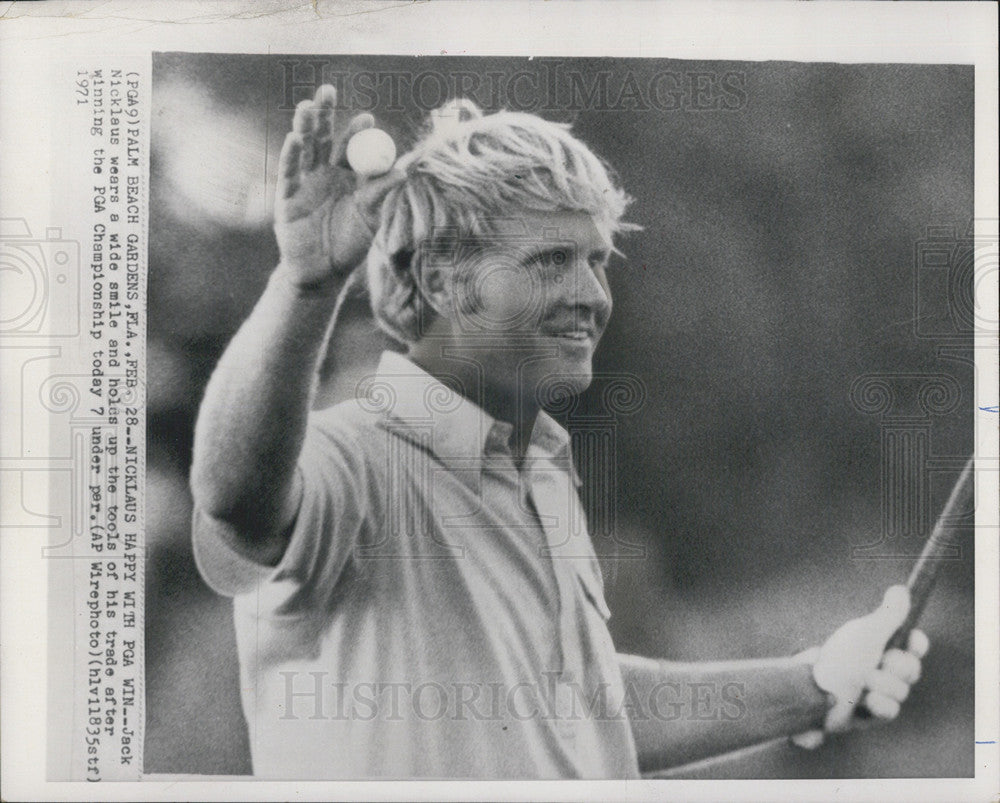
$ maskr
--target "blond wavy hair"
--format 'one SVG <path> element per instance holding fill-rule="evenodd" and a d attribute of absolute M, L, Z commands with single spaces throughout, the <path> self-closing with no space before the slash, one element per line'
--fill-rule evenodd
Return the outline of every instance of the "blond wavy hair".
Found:
<path fill-rule="evenodd" d="M 621 220 L 630 200 L 607 165 L 570 132 L 570 126 L 549 121 L 534 115 L 503 111 L 484 116 L 470 101 L 459 100 L 431 113 L 427 133 L 395 165 L 407 178 L 389 192 L 383 203 L 378 226 L 366 260 L 367 285 L 372 311 L 379 327 L 400 343 L 409 344 L 418 340 L 428 311 L 422 291 L 422 253 L 446 231 L 450 236 L 482 238 L 492 235 L 491 221 L 529 210 L 537 212 L 571 211 L 588 213 L 608 236 L 638 227 Z"/>

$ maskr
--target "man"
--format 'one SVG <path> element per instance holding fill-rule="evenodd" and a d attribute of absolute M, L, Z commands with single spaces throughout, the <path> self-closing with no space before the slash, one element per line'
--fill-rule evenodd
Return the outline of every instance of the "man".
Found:
<path fill-rule="evenodd" d="M 362 180 L 345 167 L 349 136 L 375 123 L 369 114 L 356 117 L 335 137 L 331 86 L 299 106 L 281 158 L 274 221 L 282 259 L 257 306 L 229 345 L 209 385 L 198 422 L 192 477 L 196 557 L 209 584 L 234 598 L 243 695 L 255 775 L 286 778 L 453 777 L 491 778 L 630 777 L 785 735 L 815 744 L 817 729 L 848 729 L 860 702 L 873 719 L 892 720 L 919 674 L 927 637 L 914 630 L 907 651 L 883 650 L 909 608 L 905 588 L 892 588 L 875 614 L 845 624 L 821 647 L 791 658 L 720 664 L 681 664 L 616 654 L 610 638 L 600 570 L 582 520 L 568 435 L 541 407 L 591 384 L 593 353 L 612 311 L 605 270 L 628 200 L 599 160 L 565 128 L 527 114 L 486 115 L 461 101 L 432 116 L 436 127 L 384 177 Z M 329 340 L 337 304 L 355 267 L 364 261 L 375 320 L 406 349 L 386 355 L 354 400 L 310 414 L 316 372 Z"/>

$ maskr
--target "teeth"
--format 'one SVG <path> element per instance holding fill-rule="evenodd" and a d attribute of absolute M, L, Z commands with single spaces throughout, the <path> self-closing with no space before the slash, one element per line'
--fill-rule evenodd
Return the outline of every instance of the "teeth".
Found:
<path fill-rule="evenodd" d="M 588 332 L 581 331 L 579 332 L 568 332 L 556 334 L 555 336 L 574 340 L 584 340 L 589 339 L 590 336 Z"/>

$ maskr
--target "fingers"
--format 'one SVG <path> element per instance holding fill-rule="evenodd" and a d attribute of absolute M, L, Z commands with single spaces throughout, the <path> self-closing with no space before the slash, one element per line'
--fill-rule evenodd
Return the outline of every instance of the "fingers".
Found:
<path fill-rule="evenodd" d="M 298 134 L 301 142 L 299 158 L 299 170 L 307 171 L 312 169 L 315 163 L 315 147 L 314 134 L 317 124 L 316 111 L 312 101 L 304 100 L 298 103 L 293 118 L 292 127 L 293 133 Z"/>
<path fill-rule="evenodd" d="M 827 713 L 824 725 L 824 729 L 828 732 L 834 733 L 844 731 L 850 728 L 854 718 L 855 704 L 856 700 L 841 698 L 837 698 Z"/>
<path fill-rule="evenodd" d="M 886 650 L 879 668 L 868 672 L 865 678 L 864 708 L 875 718 L 885 721 L 895 719 L 899 714 L 901 705 L 907 698 L 914 683 L 919 679 L 921 672 L 921 657 L 926 653 L 928 642 L 926 635 L 915 629 L 910 635 L 908 651 L 894 649 Z"/>
<path fill-rule="evenodd" d="M 911 685 L 919 679 L 921 672 L 921 663 L 919 657 L 912 652 L 895 649 L 891 649 L 884 654 L 880 668 Z"/>
<path fill-rule="evenodd" d="M 301 101 L 297 104 L 292 123 L 292 131 L 302 136 L 302 146 L 300 154 L 300 169 L 310 170 L 319 165 L 328 164 L 332 147 L 332 134 L 334 126 L 334 114 L 337 96 L 335 88 L 330 85 L 322 85 L 316 92 L 313 98 Z"/>
<path fill-rule="evenodd" d="M 364 113 L 354 116 L 342 131 L 335 135 L 335 109 L 337 101 L 337 91 L 332 85 L 321 85 L 312 99 L 303 100 L 297 104 L 292 121 L 292 131 L 287 135 L 279 160 L 279 177 L 278 198 L 288 199 L 301 189 L 305 174 L 329 165 L 350 170 L 346 156 L 348 142 L 358 132 L 376 126 L 372 114 Z M 387 193 L 405 179 L 405 174 L 400 171 L 391 171 L 384 175 L 370 179 L 359 177 L 351 205 L 368 228 L 372 230 L 380 206 Z"/>
<path fill-rule="evenodd" d="M 910 684 L 896 676 L 882 669 L 873 670 L 866 676 L 865 685 L 869 693 L 886 697 L 900 703 L 906 700 L 910 690 Z"/>
<path fill-rule="evenodd" d="M 302 147 L 302 135 L 292 132 L 287 135 L 279 157 L 278 176 L 278 193 L 283 198 L 289 198 L 297 191 L 299 184 L 298 179 Z"/>
<path fill-rule="evenodd" d="M 332 85 L 324 84 L 317 91 L 314 97 L 313 102 L 318 111 L 317 128 L 317 135 L 321 137 L 332 135 L 334 116 L 337 97 L 336 89 Z"/>
<path fill-rule="evenodd" d="M 920 677 L 920 660 L 912 653 L 894 649 L 887 651 L 883 659 L 882 668 L 870 671 L 865 680 L 866 693 L 863 704 L 874 717 L 884 720 L 893 720 L 899 713 L 901 704 L 907 699 L 912 684 Z"/>
<path fill-rule="evenodd" d="M 814 750 L 823 744 L 826 736 L 822 730 L 817 729 L 798 734 L 796 734 L 790 737 L 793 744 L 803 749 L 810 750 Z"/>
<path fill-rule="evenodd" d="M 910 607 L 910 596 L 907 587 L 903 585 L 894 585 L 887 589 L 881 605 L 874 614 L 887 632 L 886 641 L 905 620 Z"/>
<path fill-rule="evenodd" d="M 891 720 L 896 718 L 900 710 L 900 703 L 896 700 L 888 696 L 873 692 L 871 692 L 866 695 L 864 703 L 866 707 L 872 715 L 881 720 Z"/>
<path fill-rule="evenodd" d="M 297 104 L 292 123 L 292 130 L 297 133 L 304 135 L 311 135 L 316 128 L 317 121 L 316 112 L 313 101 L 308 99 L 301 101 Z"/>
<path fill-rule="evenodd" d="M 315 159 L 317 164 L 329 164 L 333 145 L 333 133 L 335 125 L 335 109 L 337 97 L 335 88 L 329 85 L 323 85 L 317 90 L 314 100 L 316 119 L 316 129 L 315 133 L 316 147 Z"/>
<path fill-rule="evenodd" d="M 358 132 L 375 126 L 375 119 L 370 113 L 361 113 L 352 118 L 343 132 L 338 136 L 334 136 L 337 93 L 333 86 L 325 84 L 320 87 L 312 99 L 302 100 L 297 104 L 292 123 L 292 132 L 299 135 L 298 158 L 299 169 L 305 171 L 327 164 L 349 169 L 346 155 L 347 145 L 353 135 Z M 381 191 L 381 196 L 398 181 L 393 181 Z"/>
<path fill-rule="evenodd" d="M 925 656 L 929 648 L 929 639 L 923 631 L 915 629 L 911 631 L 908 641 L 908 651 L 914 655 L 919 659 Z"/>

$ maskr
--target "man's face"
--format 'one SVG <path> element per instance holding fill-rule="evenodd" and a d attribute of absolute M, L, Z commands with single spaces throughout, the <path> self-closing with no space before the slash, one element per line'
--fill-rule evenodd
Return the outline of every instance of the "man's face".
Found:
<path fill-rule="evenodd" d="M 530 212 L 519 218 L 495 222 L 496 235 L 466 254 L 456 269 L 452 286 L 454 318 L 450 321 L 453 344 L 475 349 L 475 359 L 480 363 L 487 386 L 509 395 L 513 393 L 527 400 L 567 391 L 578 394 L 592 382 L 592 356 L 609 320 L 613 301 L 604 271 L 612 248 L 610 234 L 601 231 L 590 214 L 571 212 Z"/>

